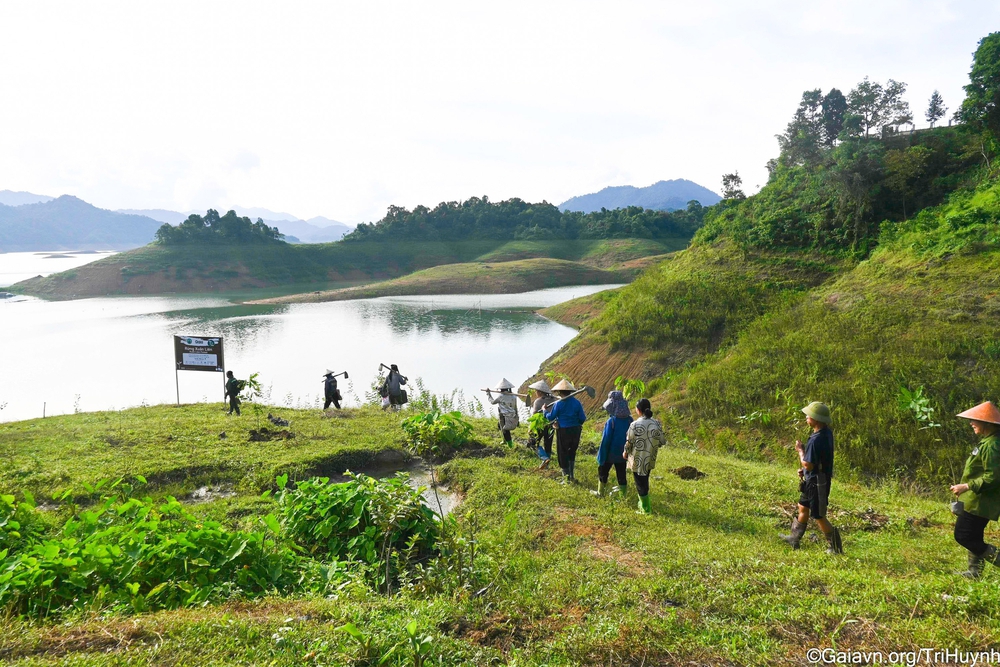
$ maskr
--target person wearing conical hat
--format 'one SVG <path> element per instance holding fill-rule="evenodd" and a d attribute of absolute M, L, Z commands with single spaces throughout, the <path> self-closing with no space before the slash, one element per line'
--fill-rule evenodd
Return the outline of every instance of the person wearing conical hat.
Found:
<path fill-rule="evenodd" d="M 564 379 L 552 387 L 552 391 L 560 398 L 547 408 L 544 413 L 547 420 L 555 423 L 557 452 L 558 461 L 563 475 L 562 484 L 576 483 L 575 474 L 575 460 L 581 437 L 583 424 L 586 420 L 586 415 L 581 403 L 574 397 L 570 395 L 575 391 L 571 383 Z"/>
<path fill-rule="evenodd" d="M 627 401 L 621 391 L 615 390 L 608 393 L 608 398 L 603 406 L 609 417 L 605 424 L 600 445 L 597 452 L 598 474 L 598 489 L 590 492 L 599 497 L 604 496 L 611 468 L 615 468 L 617 485 L 610 492 L 623 498 L 627 488 L 626 458 L 624 452 L 628 430 L 633 421 Z"/>
<path fill-rule="evenodd" d="M 512 445 L 512 431 L 519 425 L 518 404 L 518 398 L 512 392 L 514 385 L 505 378 L 495 388 L 500 392 L 494 400 L 491 390 L 487 390 L 487 397 L 491 404 L 498 406 L 498 429 L 502 432 L 503 440 L 508 446 Z"/>
<path fill-rule="evenodd" d="M 974 433 L 980 440 L 966 461 L 960 483 L 949 487 L 959 500 L 953 510 L 957 516 L 954 531 L 954 540 L 968 550 L 968 570 L 961 574 L 968 578 L 977 579 L 981 574 L 984 561 L 999 566 L 998 548 L 984 542 L 984 532 L 989 520 L 997 521 L 1000 516 L 1000 411 L 992 402 L 985 402 L 958 415 L 958 417 L 969 420 Z"/>
<path fill-rule="evenodd" d="M 806 415 L 806 422 L 813 430 L 804 448 L 801 441 L 796 441 L 795 448 L 799 457 L 800 497 L 798 503 L 798 516 L 792 520 L 790 534 L 780 537 L 794 548 L 798 549 L 810 518 L 814 518 L 828 540 L 828 554 L 843 554 L 843 547 L 840 532 L 825 518 L 834 468 L 834 445 L 829 407 L 823 403 L 815 401 L 800 410 Z"/>
<path fill-rule="evenodd" d="M 551 459 L 554 430 L 551 424 L 546 423 L 545 427 L 538 433 L 537 438 L 533 433 L 529 438 L 529 446 L 536 449 L 540 462 L 539 469 L 546 469 Z M 535 397 L 531 409 L 531 415 L 544 413 L 545 409 L 556 400 L 549 386 L 543 379 L 529 385 L 528 388 L 534 391 Z"/>

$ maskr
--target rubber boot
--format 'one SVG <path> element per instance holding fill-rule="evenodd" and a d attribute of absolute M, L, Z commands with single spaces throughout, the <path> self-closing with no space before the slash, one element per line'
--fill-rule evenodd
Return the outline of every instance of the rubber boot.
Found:
<path fill-rule="evenodd" d="M 570 479 L 568 469 L 562 469 L 562 477 L 560 481 L 560 485 L 567 485 Z"/>
<path fill-rule="evenodd" d="M 637 514 L 647 515 L 651 514 L 651 503 L 650 499 L 648 495 L 644 496 L 638 496 L 638 506 Z"/>
<path fill-rule="evenodd" d="M 790 534 L 778 536 L 783 540 L 789 544 L 794 549 L 798 549 L 800 541 L 806 530 L 806 523 L 800 523 L 796 518 L 792 520 Z"/>
<path fill-rule="evenodd" d="M 575 459 L 573 459 L 568 462 L 569 471 L 568 473 L 570 482 L 576 484 L 575 473 Z"/>
<path fill-rule="evenodd" d="M 970 551 L 968 554 L 968 566 L 966 571 L 959 573 L 963 577 L 974 580 L 979 579 L 982 573 L 983 564 L 985 559 L 981 556 L 976 556 Z"/>
<path fill-rule="evenodd" d="M 597 490 L 591 490 L 590 493 L 597 497 L 602 497 L 605 495 L 605 491 L 607 486 L 605 482 L 600 482 L 599 480 Z"/>
<path fill-rule="evenodd" d="M 841 536 L 839 530 L 835 526 L 831 533 L 826 536 L 829 546 L 826 552 L 831 555 L 836 555 L 843 554 L 843 548 Z"/>

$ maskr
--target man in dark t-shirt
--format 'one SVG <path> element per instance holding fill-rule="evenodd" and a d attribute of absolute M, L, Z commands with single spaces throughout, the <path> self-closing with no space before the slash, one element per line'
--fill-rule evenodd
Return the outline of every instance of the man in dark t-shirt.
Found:
<path fill-rule="evenodd" d="M 229 410 L 227 414 L 231 414 L 235 411 L 236 415 L 241 416 L 239 394 L 241 390 L 241 381 L 235 378 L 232 371 L 226 371 L 227 379 L 225 386 L 225 393 L 229 400 Z"/>
<path fill-rule="evenodd" d="M 793 519 L 790 534 L 781 537 L 796 550 L 806 529 L 810 517 L 814 518 L 829 542 L 828 554 L 843 554 L 843 548 L 840 533 L 826 518 L 826 513 L 834 467 L 833 463 L 834 451 L 833 436 L 829 426 L 831 421 L 829 408 L 824 403 L 814 402 L 802 409 L 808 424 L 813 430 L 804 448 L 800 441 L 795 442 L 800 461 L 800 492 L 798 517 Z"/>

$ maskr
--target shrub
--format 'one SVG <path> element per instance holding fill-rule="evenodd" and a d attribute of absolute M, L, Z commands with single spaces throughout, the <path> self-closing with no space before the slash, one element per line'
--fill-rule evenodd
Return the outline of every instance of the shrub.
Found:
<path fill-rule="evenodd" d="M 418 455 L 426 457 L 447 453 L 464 443 L 472 432 L 472 424 L 458 411 L 442 413 L 435 410 L 417 414 L 403 420 L 401 424 L 411 445 Z"/>

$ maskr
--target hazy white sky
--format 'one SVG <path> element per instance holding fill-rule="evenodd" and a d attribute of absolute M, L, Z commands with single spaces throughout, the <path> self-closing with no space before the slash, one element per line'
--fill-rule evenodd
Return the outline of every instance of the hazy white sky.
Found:
<path fill-rule="evenodd" d="M 188 2 L 0 2 L 0 188 L 54 195 L 71 193 L 104 208 L 194 209 L 259 206 L 307 217 L 321 215 L 351 223 L 379 219 L 389 204 L 411 206 L 486 194 L 495 200 L 511 197 L 557 202 L 610 185 L 647 185 L 660 179 L 689 178 L 718 192 L 721 173 L 738 169 L 750 191 L 766 180 L 765 162 L 778 151 L 774 135 L 783 130 L 805 88 L 839 86 L 845 93 L 864 77 L 904 80 L 919 125 L 931 91 L 939 89 L 951 110 L 958 106 L 977 40 L 1000 27 L 1000 3 L 980 1 L 796 1 L 568 2 Z"/>

